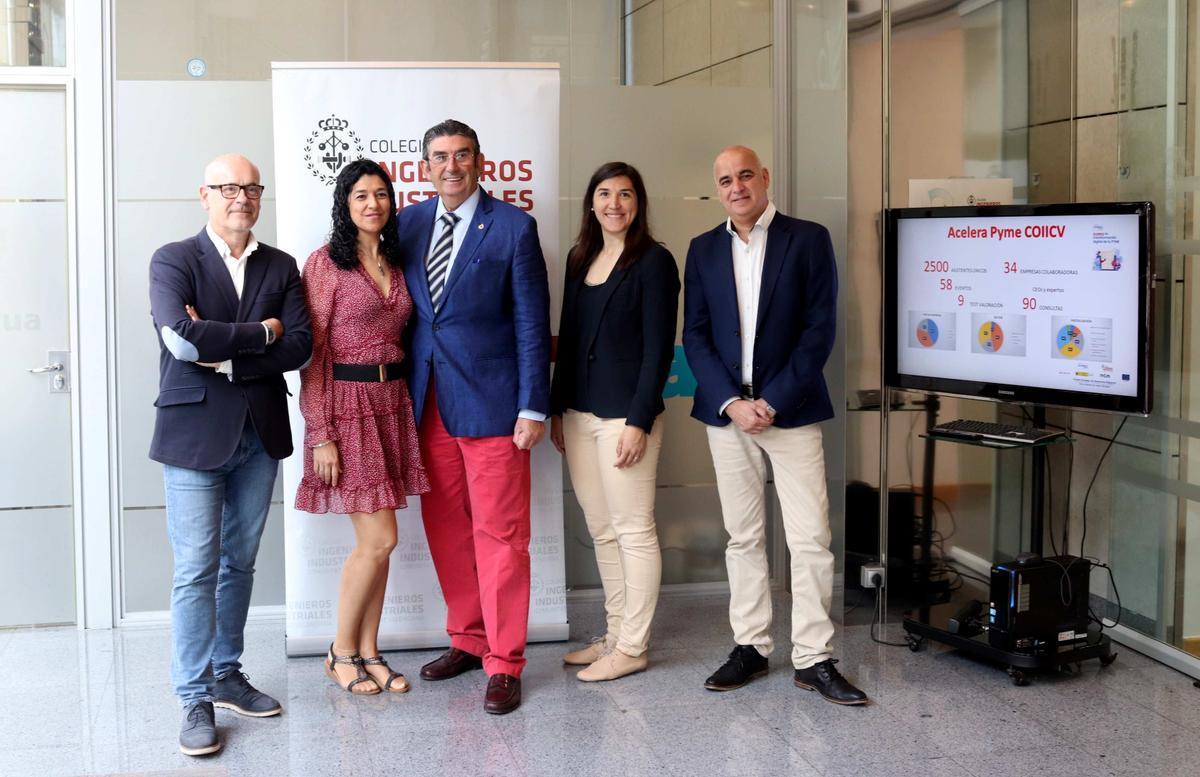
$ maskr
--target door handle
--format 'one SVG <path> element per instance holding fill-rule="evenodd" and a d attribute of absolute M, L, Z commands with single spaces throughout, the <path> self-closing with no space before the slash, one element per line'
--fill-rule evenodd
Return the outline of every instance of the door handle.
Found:
<path fill-rule="evenodd" d="M 53 372 L 60 372 L 64 370 L 64 365 L 60 362 L 54 362 L 42 367 L 32 368 L 28 368 L 27 371 L 33 374 L 41 374 Z"/>

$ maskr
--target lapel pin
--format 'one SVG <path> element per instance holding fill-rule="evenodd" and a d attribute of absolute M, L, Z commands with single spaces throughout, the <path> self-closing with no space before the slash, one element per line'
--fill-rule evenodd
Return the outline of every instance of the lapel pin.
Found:
<path fill-rule="evenodd" d="M 482 230 L 484 229 L 484 225 L 485 224 L 481 223 L 479 225 L 478 223 L 477 229 Z"/>

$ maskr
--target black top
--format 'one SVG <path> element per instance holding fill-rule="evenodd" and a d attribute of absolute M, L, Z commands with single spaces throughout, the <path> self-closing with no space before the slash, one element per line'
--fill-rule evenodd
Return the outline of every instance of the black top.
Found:
<path fill-rule="evenodd" d="M 551 414 L 560 415 L 567 409 L 585 410 L 603 418 L 626 418 L 626 422 L 650 433 L 655 417 L 664 410 L 662 394 L 674 355 L 680 285 L 678 268 L 670 252 L 656 244 L 626 269 L 613 269 L 605 283 L 591 288 L 584 283 L 584 274 L 566 280 L 557 352 L 557 363 L 551 389 Z"/>
<path fill-rule="evenodd" d="M 575 331 L 595 331 L 599 326 L 610 291 L 609 285 L 614 283 L 614 274 L 610 273 L 609 277 L 602 283 L 593 285 L 585 281 L 579 290 L 575 307 Z M 599 383 L 599 372 L 594 379 L 589 368 L 589 354 L 581 349 L 576 349 L 574 384 L 575 388 L 574 395 L 568 399 L 568 404 L 571 409 L 582 412 L 593 412 L 589 398 L 593 394 L 603 394 L 603 385 L 592 386 L 593 382 Z"/>

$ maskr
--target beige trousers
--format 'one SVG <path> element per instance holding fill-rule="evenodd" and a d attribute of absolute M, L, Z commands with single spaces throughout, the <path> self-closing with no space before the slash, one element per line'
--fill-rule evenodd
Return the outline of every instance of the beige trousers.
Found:
<path fill-rule="evenodd" d="M 792 664 L 800 670 L 830 658 L 830 644 L 835 629 L 829 616 L 835 559 L 829 548 L 831 540 L 821 430 L 816 424 L 791 429 L 769 428 L 756 435 L 747 435 L 732 423 L 724 427 L 707 427 L 725 527 L 730 536 L 725 555 L 731 592 L 730 620 L 737 645 L 753 645 L 765 656 L 774 649 L 770 629 L 772 614 L 766 550 L 765 456 L 770 459 L 782 508 L 783 525 L 791 558 L 792 594 Z"/>
<path fill-rule="evenodd" d="M 618 649 L 630 656 L 639 656 L 647 650 L 649 633 L 658 597 L 661 577 L 661 559 L 654 514 L 657 464 L 662 443 L 663 421 L 656 418 L 643 458 L 635 465 L 620 470 L 614 467 L 618 439 L 626 427 L 625 419 L 602 419 L 590 413 L 567 411 L 563 419 L 563 435 L 570 476 L 592 538 L 605 597 L 608 637 L 616 640 Z"/>

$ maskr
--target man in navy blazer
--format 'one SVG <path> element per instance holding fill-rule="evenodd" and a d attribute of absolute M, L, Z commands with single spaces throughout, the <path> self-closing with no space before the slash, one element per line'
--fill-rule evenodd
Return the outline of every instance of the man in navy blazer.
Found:
<path fill-rule="evenodd" d="M 398 228 L 414 310 L 408 328 L 410 387 L 431 492 L 421 498 L 424 527 L 448 611 L 449 651 L 420 670 L 423 680 L 442 680 L 482 666 L 489 678 L 484 705 L 486 712 L 502 715 L 519 707 L 530 592 L 530 449 L 542 439 L 549 402 L 549 296 L 546 269 L 534 220 L 516 207 L 490 197 L 478 184 L 483 159 L 475 131 L 462 122 L 448 119 L 427 130 L 423 140 L 422 172 L 432 180 L 439 196 L 400 211 Z"/>
<path fill-rule="evenodd" d="M 704 683 L 712 691 L 733 690 L 767 673 L 767 656 L 772 650 L 771 603 L 765 543 L 765 457 L 771 460 L 791 561 L 792 585 L 792 660 L 795 686 L 820 692 L 825 699 L 840 704 L 864 704 L 867 697 L 838 673 L 830 654 L 834 628 L 829 615 L 834 571 L 820 423 L 834 414 L 822 371 L 833 346 L 836 330 L 836 266 L 829 233 L 823 226 L 779 214 L 769 199 L 769 173 L 753 150 L 737 145 L 724 150 L 714 162 L 714 180 L 728 220 L 692 240 L 686 261 L 684 343 L 686 357 L 697 380 L 692 416 L 706 424 L 728 540 L 726 558 L 731 593 L 730 618 L 736 644 L 727 661 Z"/>
<path fill-rule="evenodd" d="M 295 260 L 286 253 L 256 241 L 251 231 L 258 217 L 263 189 L 258 169 L 244 157 L 225 154 L 206 166 L 200 197 L 209 222 L 196 236 L 157 249 L 149 267 L 151 311 L 160 346 L 160 384 L 150 458 L 164 464 L 167 527 L 175 561 L 171 605 L 172 629 L 172 681 L 184 708 L 179 748 L 187 755 L 203 755 L 220 750 L 213 714 L 213 704 L 256 718 L 280 714 L 280 703 L 249 685 L 240 665 L 256 555 L 265 524 L 278 464 L 292 449 L 283 372 L 298 369 L 311 355 L 312 340 L 308 313 Z"/>

